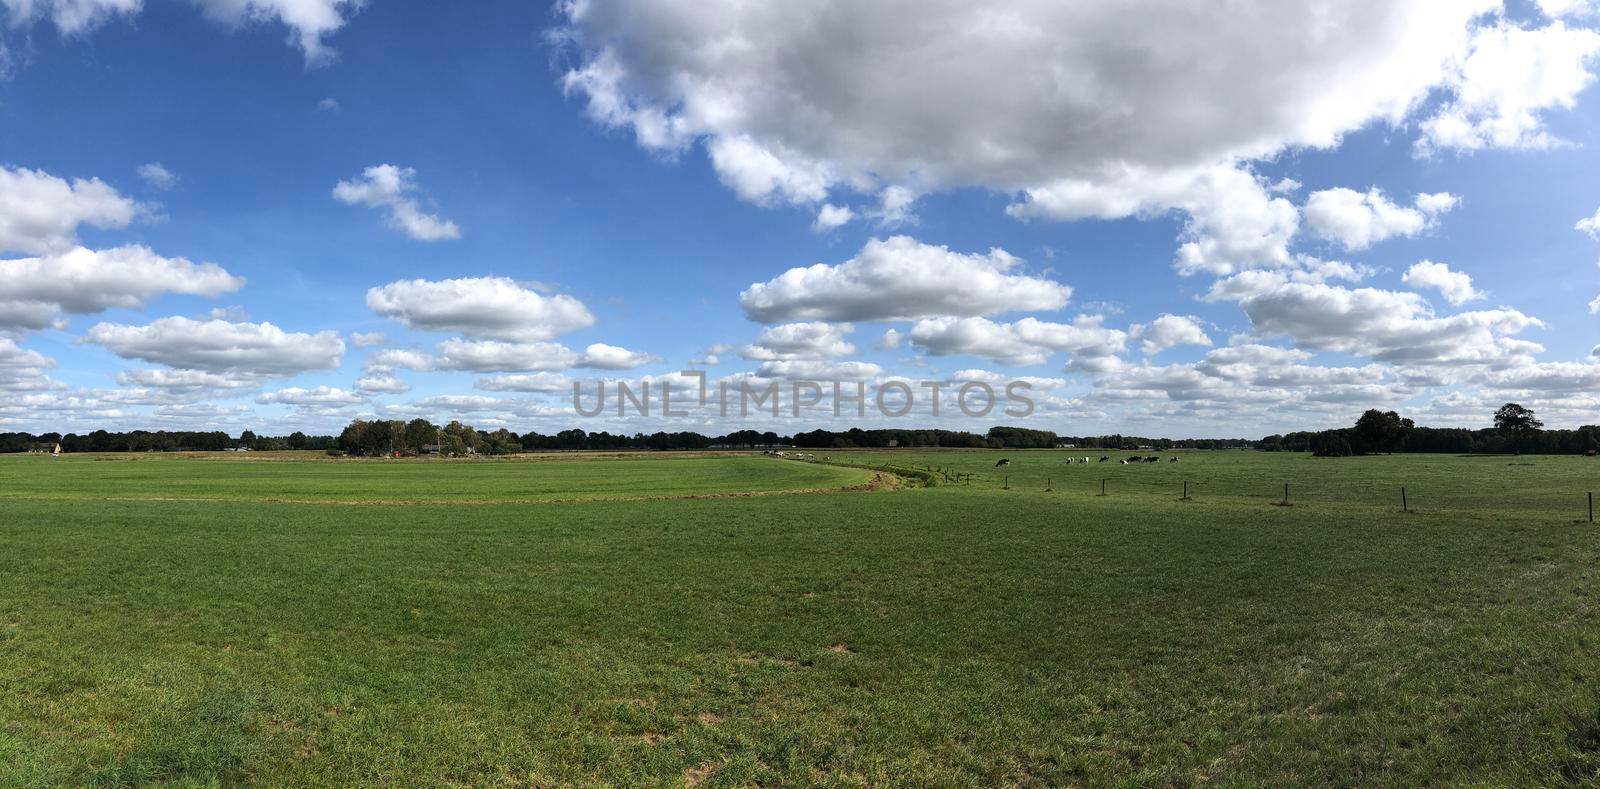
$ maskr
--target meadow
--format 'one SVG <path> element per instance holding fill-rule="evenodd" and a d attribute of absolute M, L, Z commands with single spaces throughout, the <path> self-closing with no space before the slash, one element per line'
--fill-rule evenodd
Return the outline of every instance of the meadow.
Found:
<path fill-rule="evenodd" d="M 557 455 L 461 462 L 335 460 L 312 456 L 5 456 L 0 468 L 0 785 L 622 785 L 871 784 L 1152 785 L 1584 785 L 1600 778 L 1600 533 L 1584 519 L 1584 494 L 1600 480 L 1600 459 L 1397 456 L 1328 459 L 1244 452 L 1182 453 L 1180 464 L 1065 464 L 1064 457 L 1144 452 L 815 451 L 839 467 L 748 455 Z M 937 486 L 871 484 L 874 467 L 936 470 Z M 1399 485 L 1417 492 L 1416 512 L 1400 512 Z"/>

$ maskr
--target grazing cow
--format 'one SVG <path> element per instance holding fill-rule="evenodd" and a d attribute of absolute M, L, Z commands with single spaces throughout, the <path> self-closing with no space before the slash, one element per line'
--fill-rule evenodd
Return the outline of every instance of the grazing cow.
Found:
<path fill-rule="evenodd" d="M 1180 459 L 1177 457 L 1173 457 L 1169 459 L 1170 464 L 1171 463 L 1178 463 Z"/>
<path fill-rule="evenodd" d="M 1151 456 L 1146 458 L 1144 462 L 1149 463 L 1156 463 L 1160 461 L 1160 458 L 1157 456 Z"/>
<path fill-rule="evenodd" d="M 1124 460 L 1119 461 L 1119 464 L 1124 466 L 1129 464 L 1130 460 L 1126 459 L 1122 459 Z"/>
<path fill-rule="evenodd" d="M 995 465 L 996 468 L 1003 467 L 1008 467 L 1010 463 L 1009 459 L 1002 458 L 997 461 Z"/>
<path fill-rule="evenodd" d="M 1107 462 L 1110 460 L 1109 456 L 1101 456 L 1098 462 Z"/>
<path fill-rule="evenodd" d="M 1132 456 L 1127 458 L 1127 462 L 1131 463 L 1135 463 L 1140 462 L 1143 460 L 1142 456 Z"/>

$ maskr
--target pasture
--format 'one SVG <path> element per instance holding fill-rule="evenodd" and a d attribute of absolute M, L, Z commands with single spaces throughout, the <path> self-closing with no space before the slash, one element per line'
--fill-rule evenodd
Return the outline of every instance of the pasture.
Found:
<path fill-rule="evenodd" d="M 874 471 L 742 455 L 547 456 L 464 462 L 330 460 L 322 457 L 6 456 L 0 467 L 0 785 L 393 784 L 774 784 L 1257 785 L 1584 784 L 1600 778 L 1600 534 L 1583 519 L 1583 494 L 1600 480 L 1600 459 L 1406 456 L 1329 459 L 1249 453 L 1182 453 L 1180 464 L 1064 464 L 1062 459 L 1100 451 L 815 451 L 836 463 L 970 472 L 969 484 L 870 486 Z M 1399 512 L 1398 485 L 1417 490 L 1419 512 Z M 1293 507 L 1273 506 L 1288 481 Z"/>

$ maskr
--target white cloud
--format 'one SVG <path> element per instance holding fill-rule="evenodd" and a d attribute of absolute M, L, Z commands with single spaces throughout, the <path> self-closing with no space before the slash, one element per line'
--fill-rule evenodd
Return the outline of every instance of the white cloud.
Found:
<path fill-rule="evenodd" d="M 1222 14 L 1209 7 L 1143 2 L 1067 3 L 1021 0 L 1000 6 L 944 1 L 918 6 L 911 19 L 897 3 L 863 2 L 842 6 L 709 0 L 689 7 L 672 0 L 586 0 L 563 3 L 561 40 L 576 51 L 577 65 L 563 77 L 567 93 L 586 99 L 589 116 L 604 125 L 629 129 L 644 147 L 676 153 L 703 141 L 720 176 L 743 198 L 760 203 L 822 203 L 836 189 L 880 195 L 880 218 L 896 222 L 912 196 L 928 191 L 973 186 L 1007 192 L 1030 191 L 1029 213 L 1057 216 L 1046 191 L 1118 191 L 1131 173 L 1166 181 L 1269 157 L 1289 148 L 1337 146 L 1341 136 L 1377 121 L 1399 125 L 1437 88 L 1464 92 L 1478 82 L 1460 77 L 1474 31 L 1495 23 L 1498 0 L 1362 0 L 1337 4 L 1254 0 Z M 1267 199 L 1272 215 L 1254 217 L 1254 230 L 1229 233 L 1217 204 L 1200 224 L 1219 228 L 1220 246 L 1235 249 L 1245 237 L 1281 234 L 1290 212 Z M 1146 210 L 1188 209 L 1150 197 Z M 1212 235 L 1198 226 L 1191 238 L 1202 247 Z"/>
<path fill-rule="evenodd" d="M 62 35 L 76 35 L 92 30 L 117 15 L 131 16 L 141 10 L 142 0 L 0 0 L 0 5 L 7 9 L 11 26 L 18 27 L 27 25 L 47 17 Z"/>
<path fill-rule="evenodd" d="M 1170 348 L 1185 345 L 1211 346 L 1213 342 L 1198 323 L 1192 317 L 1163 314 L 1148 325 L 1136 325 L 1130 328 L 1129 336 L 1141 343 L 1141 351 L 1148 357 Z"/>
<path fill-rule="evenodd" d="M 390 225 L 415 240 L 432 242 L 460 238 L 460 229 L 454 222 L 424 211 L 414 195 L 419 190 L 414 182 L 415 171 L 411 168 L 402 168 L 386 164 L 366 168 L 360 177 L 347 181 L 339 181 L 334 188 L 332 196 L 345 204 L 387 209 Z"/>
<path fill-rule="evenodd" d="M 595 323 L 594 317 L 581 301 L 565 295 L 542 295 L 508 278 L 498 277 L 435 280 L 402 280 L 368 290 L 366 304 L 378 315 L 396 320 L 410 328 L 433 331 L 454 331 L 468 336 L 511 341 L 543 341 Z"/>
<path fill-rule="evenodd" d="M 1451 305 L 1458 306 L 1467 302 L 1487 298 L 1484 294 L 1473 287 L 1471 277 L 1465 273 L 1452 271 L 1447 264 L 1424 260 L 1410 267 L 1401 278 L 1404 283 L 1419 288 L 1436 288 Z"/>
<path fill-rule="evenodd" d="M 0 250 L 36 254 L 65 251 L 76 244 L 78 227 L 85 224 L 100 228 L 123 228 L 147 212 L 147 207 L 128 198 L 98 179 L 63 179 L 41 171 L 22 168 L 13 169 L 0 166 Z"/>
<path fill-rule="evenodd" d="M 319 386 L 312 389 L 293 387 L 261 394 L 256 397 L 256 402 L 263 404 L 276 404 L 315 408 L 335 408 L 366 403 L 368 399 L 365 395 L 327 386 Z"/>
<path fill-rule="evenodd" d="M 540 373 L 500 375 L 481 378 L 475 383 L 475 388 L 486 391 L 507 391 L 545 393 L 562 393 L 571 391 L 573 380 L 567 376 L 558 373 L 542 372 Z"/>
<path fill-rule="evenodd" d="M 127 246 L 98 252 L 80 247 L 40 257 L 0 260 L 0 327 L 18 329 L 40 329 L 60 324 L 62 314 L 93 314 L 109 308 L 140 308 L 158 294 L 171 293 L 213 297 L 240 289 L 245 282 L 212 263 L 194 263 L 182 258 L 164 258 L 141 246 Z"/>
<path fill-rule="evenodd" d="M 1072 324 L 1046 322 L 1030 317 L 1009 324 L 997 323 L 984 318 L 942 317 L 918 321 L 909 332 L 910 343 L 934 356 L 963 355 L 986 358 L 1007 365 L 1035 365 L 1045 363 L 1053 352 L 1064 351 L 1076 357 L 1093 358 L 1110 356 L 1125 350 L 1127 333 L 1103 327 L 1101 316 L 1081 316 Z"/>
<path fill-rule="evenodd" d="M 411 386 L 391 374 L 383 373 L 373 373 L 359 378 L 355 384 L 357 391 L 365 395 L 388 394 L 398 394 L 410 391 Z"/>
<path fill-rule="evenodd" d="M 151 162 L 140 166 L 137 170 L 137 175 L 154 189 L 165 190 L 174 187 L 178 181 L 178 177 L 159 162 Z"/>
<path fill-rule="evenodd" d="M 291 30 L 291 39 L 303 52 L 307 66 L 325 65 L 335 59 L 336 53 L 323 40 L 345 24 L 347 15 L 355 13 L 365 4 L 365 0 L 192 0 L 210 19 L 232 27 L 258 22 L 280 22 Z M 74 35 L 86 33 L 116 16 L 133 16 L 142 9 L 142 0 L 0 0 L 0 6 L 8 12 L 10 24 L 15 27 L 25 26 L 47 17 L 63 35 Z"/>
<path fill-rule="evenodd" d="M 1510 337 L 1529 328 L 1543 326 L 1543 322 L 1512 309 L 1487 310 L 1437 317 L 1418 294 L 1365 288 L 1353 289 L 1321 283 L 1291 281 L 1281 273 L 1249 272 L 1216 283 L 1208 298 L 1238 300 L 1260 336 L 1287 336 L 1304 348 L 1341 352 L 1394 364 L 1468 366 L 1485 365 L 1502 367 L 1524 362 L 1544 349 L 1535 343 Z"/>
<path fill-rule="evenodd" d="M 435 359 L 424 351 L 410 349 L 385 349 L 371 355 L 364 366 L 365 370 L 372 373 L 388 373 L 398 368 L 420 371 L 433 370 Z"/>
<path fill-rule="evenodd" d="M 238 27 L 248 23 L 277 22 L 289 28 L 292 40 L 303 52 L 306 65 L 313 67 L 327 64 L 336 58 L 337 52 L 326 45 L 325 39 L 344 25 L 348 17 L 361 9 L 367 0 L 192 0 L 202 7 L 207 16 L 229 26 Z"/>
<path fill-rule="evenodd" d="M 451 339 L 441 343 L 434 363 L 435 369 L 481 372 L 561 371 L 576 366 L 580 359 L 576 353 L 557 343 L 542 342 L 522 343 L 487 340 L 471 340 Z"/>
<path fill-rule="evenodd" d="M 850 222 L 854 217 L 854 213 L 850 207 L 830 204 L 823 204 L 819 209 L 815 220 L 812 226 L 813 232 L 824 233 L 836 229 Z"/>
<path fill-rule="evenodd" d="M 1019 273 L 1022 261 L 997 247 L 986 254 L 962 254 L 943 246 L 927 245 L 905 235 L 869 241 L 853 259 L 837 265 L 818 264 L 789 270 L 768 282 L 753 284 L 740 294 L 740 303 L 750 318 L 767 324 L 799 320 L 850 321 L 909 319 L 939 315 L 977 316 L 1020 310 L 1049 310 L 1064 307 L 1072 291 L 1065 285 Z"/>
<path fill-rule="evenodd" d="M 633 369 L 653 362 L 660 361 L 660 357 L 648 353 L 632 351 L 621 347 L 595 342 L 587 347 L 574 366 L 598 369 L 617 370 Z"/>
<path fill-rule="evenodd" d="M 1188 214 L 1175 264 L 1182 275 L 1204 272 L 1223 275 L 1242 269 L 1275 267 L 1289 264 L 1292 259 L 1288 247 L 1299 227 L 1299 212 L 1289 200 L 1271 195 L 1266 184 L 1254 174 L 1231 165 L 1162 170 L 1113 164 L 1093 177 L 1059 180 L 1027 190 L 1025 201 L 1012 204 L 1006 211 L 1020 218 L 1040 216 L 1059 219 L 1118 219 L 1134 216 L 1150 216 L 1177 209 Z"/>
<path fill-rule="evenodd" d="M 1600 209 L 1597 209 L 1593 215 L 1580 220 L 1575 224 L 1574 229 L 1585 233 L 1591 237 L 1600 240 Z"/>
<path fill-rule="evenodd" d="M 188 369 L 140 369 L 123 371 L 117 374 L 117 382 L 123 386 L 155 389 L 185 394 L 203 394 L 224 390 L 254 388 L 261 384 L 261 377 L 252 375 L 227 374 Z"/>
<path fill-rule="evenodd" d="M 1590 67 L 1600 48 L 1600 32 L 1570 27 L 1559 21 L 1539 29 L 1523 29 L 1504 22 L 1475 31 L 1469 50 L 1446 81 L 1456 97 L 1421 124 L 1422 136 L 1417 142 L 1418 152 L 1425 154 L 1442 149 L 1473 150 L 1489 147 L 1512 148 L 1547 148 L 1560 142 L 1546 131 L 1539 113 L 1552 108 L 1572 108 L 1578 95 L 1595 79 Z"/>
<path fill-rule="evenodd" d="M 99 345 L 124 358 L 137 359 L 180 369 L 216 372 L 239 372 L 265 376 L 282 376 L 335 368 L 339 364 L 346 346 L 335 331 L 324 331 L 313 334 L 286 332 L 271 323 L 235 323 L 217 320 L 201 321 L 180 317 L 167 317 L 143 326 L 101 323 L 90 328 L 83 341 Z"/>
<path fill-rule="evenodd" d="M 1453 195 L 1445 193 L 1416 195 L 1414 207 L 1399 206 L 1389 200 L 1376 186 L 1364 194 L 1342 187 L 1311 193 L 1306 204 L 1305 215 L 1307 227 L 1319 237 L 1338 242 L 1347 250 L 1364 250 L 1376 243 L 1397 236 L 1413 237 L 1432 227 L 1436 218 L 1454 208 L 1460 200 Z"/>
<path fill-rule="evenodd" d="M 388 337 L 384 333 L 378 332 L 362 333 L 364 332 L 354 332 L 350 334 L 352 347 L 361 348 L 381 346 L 388 343 Z"/>
<path fill-rule="evenodd" d="M 319 111 L 335 113 L 339 112 L 341 108 L 340 104 L 337 100 L 330 97 L 325 97 L 318 102 L 317 107 Z"/>
<path fill-rule="evenodd" d="M 792 323 L 768 327 L 762 331 L 754 344 L 745 346 L 741 353 L 744 358 L 761 361 L 832 358 L 851 355 L 855 352 L 855 346 L 844 339 L 844 335 L 854 331 L 854 327 L 849 324 L 834 324 L 819 321 Z"/>
<path fill-rule="evenodd" d="M 764 379 L 808 380 L 819 381 L 850 380 L 868 380 L 883 375 L 884 369 L 877 364 L 857 361 L 840 362 L 816 360 L 776 360 L 762 363 L 754 373 L 754 377 Z"/>

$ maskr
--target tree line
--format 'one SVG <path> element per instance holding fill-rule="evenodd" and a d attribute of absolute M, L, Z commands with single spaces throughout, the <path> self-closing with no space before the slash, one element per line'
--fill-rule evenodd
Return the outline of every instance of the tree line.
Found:
<path fill-rule="evenodd" d="M 1574 429 L 1546 430 L 1533 411 L 1517 403 L 1506 403 L 1492 415 L 1492 427 L 1478 429 L 1421 427 L 1394 411 L 1367 410 L 1352 427 L 1310 432 L 1300 432 L 1264 437 L 1259 448 L 1270 451 L 1307 451 L 1319 456 L 1331 457 L 1394 452 L 1470 454 L 1586 454 L 1600 452 L 1600 425 L 1587 425 Z"/>
<path fill-rule="evenodd" d="M 60 445 L 64 452 L 120 452 L 256 450 L 311 450 L 365 456 L 394 454 L 497 455 L 528 451 L 573 450 L 690 450 L 727 447 L 752 448 L 787 446 L 818 449 L 928 447 L 1016 449 L 1066 447 L 1107 450 L 1238 449 L 1308 452 L 1327 457 L 1391 452 L 1577 454 L 1600 452 L 1600 426 L 1588 425 L 1570 430 L 1545 430 L 1533 411 L 1510 402 L 1493 414 L 1493 427 L 1477 429 L 1419 427 L 1394 411 L 1368 410 L 1349 428 L 1270 435 L 1260 439 L 1169 439 L 1118 434 L 1074 436 L 1027 428 L 996 425 L 984 433 L 930 429 L 882 429 L 814 430 L 783 436 L 771 431 L 740 430 L 713 437 L 690 431 L 620 434 L 569 429 L 546 435 L 538 432 L 517 433 L 503 428 L 487 432 L 455 420 L 441 426 L 422 418 L 410 420 L 354 420 L 338 436 L 295 433 L 284 436 L 259 436 L 247 429 L 235 439 L 224 432 L 148 431 L 69 433 L 0 433 L 0 453 L 17 453 Z"/>

